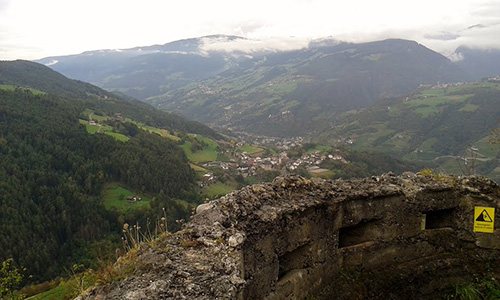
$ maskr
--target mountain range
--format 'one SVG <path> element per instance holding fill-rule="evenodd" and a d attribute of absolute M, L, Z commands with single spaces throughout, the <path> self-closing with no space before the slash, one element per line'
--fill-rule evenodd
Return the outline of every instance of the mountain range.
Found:
<path fill-rule="evenodd" d="M 424 83 L 458 81 L 466 79 L 466 75 L 447 59 L 414 42 L 402 40 L 388 40 L 378 42 L 359 44 L 340 43 L 323 45 L 315 45 L 307 49 L 285 52 L 273 53 L 257 57 L 212 77 L 155 97 L 150 97 L 145 101 L 167 110 L 177 111 L 196 120 L 233 129 L 275 136 L 310 135 L 343 112 L 363 108 L 382 98 L 404 94 Z"/>
<path fill-rule="evenodd" d="M 480 85 L 462 84 L 500 75 L 500 51 L 461 47 L 457 48 L 451 60 L 413 41 L 394 39 L 357 44 L 328 39 L 315 41 L 299 49 L 283 51 L 253 49 L 251 51 L 236 47 L 249 41 L 235 36 L 210 36 L 178 41 L 162 45 L 121 50 L 95 51 L 67 57 L 52 57 L 40 61 L 68 75 L 90 81 L 100 86 L 136 97 L 161 109 L 176 112 L 214 127 L 273 136 L 306 136 L 316 143 L 349 145 L 345 141 L 353 141 L 352 147 L 358 150 L 375 149 L 403 158 L 432 162 L 447 171 L 458 172 L 455 160 L 469 149 L 479 147 L 484 155 L 481 165 L 484 173 L 497 178 L 495 153 L 488 150 L 487 140 L 490 133 L 496 126 L 497 87 L 485 81 Z M 460 126 L 462 118 L 469 118 L 471 126 L 464 129 Z"/>
<path fill-rule="evenodd" d="M 274 136 L 309 135 L 323 128 L 343 112 L 363 108 L 383 98 L 405 95 L 422 84 L 430 84 L 469 81 L 496 74 L 496 63 L 490 64 L 499 54 L 462 47 L 457 49 L 454 62 L 416 42 L 396 39 L 357 44 L 331 40 L 316 40 L 299 49 L 283 51 L 268 49 L 246 49 L 235 47 L 248 41 L 244 37 L 215 35 L 206 37 L 182 40 L 160 45 L 118 50 L 89 51 L 78 55 L 49 57 L 38 61 L 69 77 L 92 83 L 111 91 L 117 91 L 144 101 L 164 110 L 177 112 L 192 119 L 214 126 Z"/>
<path fill-rule="evenodd" d="M 249 42 L 244 38 L 233 36 L 209 36 L 178 41 L 162 45 L 121 50 L 95 51 L 67 57 L 52 57 L 40 61 L 68 75 L 88 80 L 106 88 L 134 96 L 163 110 L 174 111 L 213 127 L 273 136 L 305 136 L 318 143 L 346 145 L 346 141 L 353 140 L 352 147 L 359 150 L 374 149 L 412 160 L 437 161 L 437 166 L 456 173 L 457 162 L 450 163 L 471 148 L 479 146 L 485 155 L 482 163 L 485 173 L 496 178 L 494 152 L 486 150 L 488 135 L 497 125 L 495 114 L 497 90 L 496 85 L 486 81 L 480 84 L 463 84 L 500 75 L 500 51 L 463 47 L 457 48 L 451 60 L 413 41 L 394 39 L 357 44 L 328 39 L 314 41 L 299 49 L 283 51 L 237 48 Z M 467 117 L 471 125 L 464 129 L 459 121 Z"/>
<path fill-rule="evenodd" d="M 231 56 L 224 53 L 213 52 L 209 55 L 201 52 L 200 48 L 206 40 L 218 39 L 219 35 L 203 38 L 196 38 L 172 42 L 164 45 L 158 45 L 119 50 L 105 50 L 89 51 L 77 55 L 50 57 L 39 60 L 36 62 L 46 65 L 70 78 L 76 79 L 91 83 L 111 91 L 119 91 L 132 97 L 143 100 L 149 97 L 158 95 L 170 90 L 183 86 L 194 81 L 212 76 L 232 66 Z M 240 39 L 237 37 L 226 37 L 230 39 Z"/>

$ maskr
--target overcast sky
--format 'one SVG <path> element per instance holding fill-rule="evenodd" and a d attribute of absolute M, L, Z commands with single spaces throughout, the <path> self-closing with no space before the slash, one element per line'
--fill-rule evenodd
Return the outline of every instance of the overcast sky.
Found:
<path fill-rule="evenodd" d="M 262 40 L 261 45 L 272 42 L 274 47 L 302 47 L 307 40 L 326 37 L 355 42 L 370 41 L 388 38 L 402 38 L 415 40 L 434 50 L 449 55 L 459 45 L 487 48 L 500 48 L 500 0 L 421 0 L 417 1 L 393 0 L 251 0 L 175 0 L 0 0 L 0 60 L 23 59 L 37 59 L 48 56 L 76 54 L 89 50 L 106 49 L 119 49 L 165 43 L 180 39 L 215 34 L 237 35 L 248 38 Z"/>

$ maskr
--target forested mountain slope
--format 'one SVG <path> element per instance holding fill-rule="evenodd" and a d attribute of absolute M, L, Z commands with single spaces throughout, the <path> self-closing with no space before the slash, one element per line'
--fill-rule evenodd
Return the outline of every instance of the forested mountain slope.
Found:
<path fill-rule="evenodd" d="M 46 93 L 63 96 L 74 99 L 86 100 L 88 102 L 87 106 L 94 108 L 112 112 L 119 112 L 125 116 L 152 126 L 164 127 L 194 133 L 198 133 L 216 138 L 222 138 L 217 133 L 201 123 L 189 120 L 175 114 L 160 111 L 140 101 L 130 98 L 122 97 L 104 90 L 88 83 L 67 78 L 59 73 L 47 67 L 37 63 L 20 60 L 15 61 L 0 61 L 0 84 L 32 88 Z"/>
<path fill-rule="evenodd" d="M 144 227 L 147 219 L 154 220 L 155 216 L 166 216 L 169 225 L 175 225 L 175 220 L 185 218 L 189 215 L 189 206 L 179 205 L 176 199 L 186 199 L 195 194 L 194 189 L 196 177 L 176 139 L 166 138 L 143 128 L 163 128 L 172 135 L 190 132 L 204 132 L 217 136 L 215 132 L 200 123 L 187 121 L 180 117 L 157 110 L 141 102 L 124 100 L 96 87 L 62 77 L 48 68 L 31 62 L 0 62 L 0 188 L 0 262 L 12 257 L 17 265 L 25 266 L 35 282 L 64 274 L 76 262 L 89 262 L 88 267 L 97 264 L 97 256 L 108 257 L 115 249 L 111 241 L 119 239 L 123 222 L 139 222 Z M 142 195 L 150 195 L 152 199 L 138 211 L 126 214 L 115 209 L 107 209 L 101 199 L 102 188 L 113 182 Z M 89 127 L 90 121 L 98 121 L 103 123 Z M 98 133 L 108 127 L 106 134 Z M 89 130 L 97 127 L 97 133 Z"/>

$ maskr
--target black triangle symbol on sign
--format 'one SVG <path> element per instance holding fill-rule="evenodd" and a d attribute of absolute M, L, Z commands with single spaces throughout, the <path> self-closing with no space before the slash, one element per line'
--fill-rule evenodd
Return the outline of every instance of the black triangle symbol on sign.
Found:
<path fill-rule="evenodd" d="M 483 210 L 479 215 L 476 220 L 476 221 L 487 222 L 492 222 L 492 220 L 490 216 L 489 215 L 486 210 Z"/>

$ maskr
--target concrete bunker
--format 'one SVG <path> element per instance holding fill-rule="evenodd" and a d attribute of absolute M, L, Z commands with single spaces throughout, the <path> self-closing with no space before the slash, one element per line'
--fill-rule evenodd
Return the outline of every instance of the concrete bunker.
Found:
<path fill-rule="evenodd" d="M 474 206 L 496 207 L 494 218 L 500 219 L 500 186 L 483 177 L 450 177 L 438 182 L 432 177 L 413 174 L 400 175 L 386 174 L 375 178 L 328 181 L 317 179 L 309 180 L 298 176 L 278 177 L 272 183 L 250 186 L 199 207 L 190 222 L 186 224 L 181 232 L 167 236 L 157 243 L 160 247 L 139 252 L 136 265 L 141 267 L 129 278 L 92 291 L 88 298 L 95 299 L 136 299 L 303 299 L 309 297 L 316 299 L 439 299 L 444 289 L 463 280 L 472 280 L 479 275 L 491 275 L 488 270 L 500 270 L 500 230 L 496 224 L 493 234 L 473 232 Z M 186 248 L 185 240 L 196 241 L 195 246 Z"/>
<path fill-rule="evenodd" d="M 310 256 L 311 255 L 310 250 L 310 244 L 308 243 L 306 244 L 286 253 L 278 258 L 279 264 L 278 281 L 284 278 L 283 277 L 291 272 L 291 271 L 311 267 Z"/>
<path fill-rule="evenodd" d="M 346 227 L 340 228 L 338 236 L 339 236 L 338 249 L 351 246 L 360 245 L 367 242 L 373 241 L 375 234 L 377 230 L 377 224 L 382 223 L 377 219 L 373 219 L 369 220 L 364 220 L 358 224 Z"/>
<path fill-rule="evenodd" d="M 468 276 L 464 271 L 463 264 L 470 264 L 474 255 L 479 256 L 483 249 L 470 249 L 470 241 L 476 238 L 471 232 L 471 225 L 463 222 L 470 219 L 471 207 L 480 200 L 464 196 L 464 194 L 443 184 L 436 184 L 428 188 L 422 188 L 413 193 L 405 193 L 402 181 L 397 184 L 390 182 L 386 189 L 365 190 L 345 197 L 332 197 L 323 202 L 318 202 L 316 209 L 307 208 L 308 213 L 298 214 L 284 224 L 279 217 L 274 225 L 278 230 L 269 230 L 273 225 L 267 223 L 258 236 L 248 238 L 244 247 L 243 261 L 246 284 L 243 293 L 243 299 L 302 299 L 312 296 L 322 299 L 351 299 L 353 291 L 346 291 L 336 285 L 333 292 L 328 292 L 328 287 L 336 284 L 349 286 L 353 282 L 346 282 L 343 274 L 363 271 L 364 274 L 355 285 L 366 284 L 363 297 L 370 299 L 370 290 L 379 295 L 392 286 L 399 287 L 389 299 L 404 299 L 404 289 L 422 297 L 431 297 L 433 293 L 460 276 Z M 457 251 L 463 255 L 469 251 L 470 261 L 466 262 L 450 257 L 450 251 Z M 422 289 L 401 286 L 401 282 L 416 282 Z M 500 244 L 488 250 L 498 255 Z M 429 279 L 428 272 L 435 272 L 436 281 Z M 260 254 L 262 259 L 254 260 L 255 252 Z M 246 268 L 250 260 L 251 268 Z M 293 199 L 292 193 L 287 200 Z M 376 283 L 373 278 L 381 281 Z"/>
<path fill-rule="evenodd" d="M 423 213 L 422 226 L 424 230 L 444 228 L 455 227 L 455 216 L 456 208 L 447 208 L 431 211 L 427 211 Z"/>

